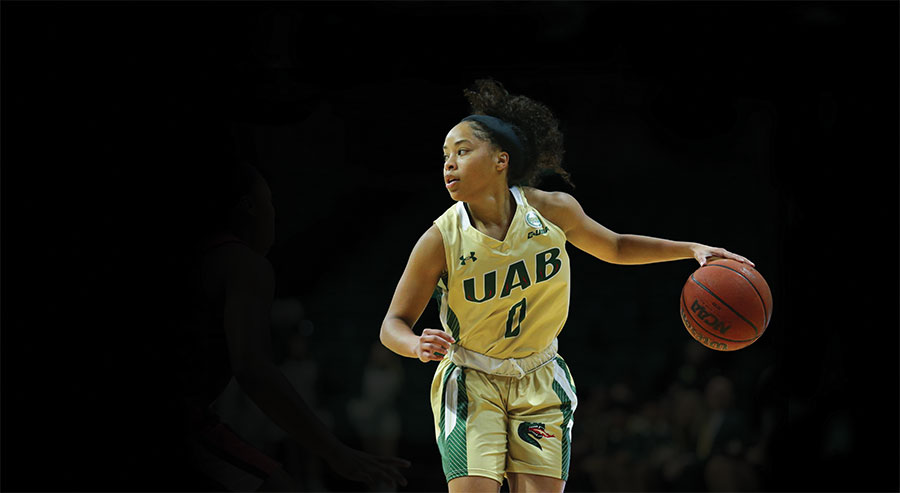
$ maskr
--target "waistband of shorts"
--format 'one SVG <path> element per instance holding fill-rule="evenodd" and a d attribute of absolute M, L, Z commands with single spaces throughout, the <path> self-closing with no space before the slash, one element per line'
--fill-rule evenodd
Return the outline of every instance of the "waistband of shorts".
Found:
<path fill-rule="evenodd" d="M 558 341 L 555 337 L 551 344 L 543 350 L 524 358 L 517 358 L 497 359 L 456 345 L 452 346 L 449 352 L 450 361 L 460 367 L 475 369 L 493 375 L 521 378 L 554 360 L 558 352 Z"/>

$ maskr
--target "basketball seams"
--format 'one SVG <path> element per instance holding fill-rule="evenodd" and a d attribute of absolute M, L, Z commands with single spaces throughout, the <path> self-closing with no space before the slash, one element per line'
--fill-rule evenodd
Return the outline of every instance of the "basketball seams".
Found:
<path fill-rule="evenodd" d="M 705 285 L 696 280 L 693 274 L 689 278 L 702 289 L 714 297 L 720 302 L 754 329 L 756 336 L 750 340 L 754 340 L 759 337 L 760 333 L 759 329 L 756 326 L 740 313 L 723 300 Z M 729 340 L 719 335 L 715 335 L 725 340 Z M 730 340 L 733 342 L 744 342 L 742 341 Z"/>
<path fill-rule="evenodd" d="M 739 271 L 726 265 L 712 263 L 707 265 L 709 267 L 721 267 L 736 273 L 737 274 L 748 282 L 754 290 L 759 298 L 761 303 L 763 307 L 764 315 L 764 322 L 767 327 L 769 320 L 769 311 L 764 298 L 752 280 Z"/>
<path fill-rule="evenodd" d="M 711 336 L 721 340 L 733 343 L 747 343 L 752 342 L 759 338 L 759 333 L 755 336 L 749 339 L 738 340 L 734 339 L 729 339 L 718 333 L 712 332 L 705 328 L 703 323 L 695 318 L 687 305 L 683 291 L 682 293 L 681 299 L 682 307 L 682 311 L 694 321 L 696 326 L 701 330 Z M 743 319 L 743 318 L 739 313 L 738 315 Z M 753 327 L 752 323 L 750 327 Z"/>

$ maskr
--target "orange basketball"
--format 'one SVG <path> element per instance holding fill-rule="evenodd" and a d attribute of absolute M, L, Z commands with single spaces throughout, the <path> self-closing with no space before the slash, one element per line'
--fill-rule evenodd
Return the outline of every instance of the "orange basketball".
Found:
<path fill-rule="evenodd" d="M 751 265 L 728 259 L 717 259 L 696 270 L 688 279 L 681 293 L 680 314 L 684 325 L 693 338 L 705 346 L 718 351 L 734 351 L 750 345 L 763 334 L 771 319 L 772 309 L 772 297 L 770 289 L 764 278 Z"/>

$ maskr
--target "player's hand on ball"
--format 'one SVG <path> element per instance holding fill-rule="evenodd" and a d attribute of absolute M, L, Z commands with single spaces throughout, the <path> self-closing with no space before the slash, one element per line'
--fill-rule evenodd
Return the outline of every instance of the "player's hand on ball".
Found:
<path fill-rule="evenodd" d="M 414 350 L 415 354 L 422 362 L 437 361 L 442 360 L 449 350 L 451 345 L 457 341 L 448 333 L 442 330 L 430 329 L 425 328 L 419 338 Z"/>
<path fill-rule="evenodd" d="M 692 248 L 695 259 L 699 262 L 700 266 L 704 266 L 711 260 L 722 259 L 722 258 L 735 260 L 736 261 L 749 264 L 751 266 L 755 267 L 755 264 L 746 258 L 728 251 L 722 248 L 712 247 L 700 244 L 695 244 Z"/>

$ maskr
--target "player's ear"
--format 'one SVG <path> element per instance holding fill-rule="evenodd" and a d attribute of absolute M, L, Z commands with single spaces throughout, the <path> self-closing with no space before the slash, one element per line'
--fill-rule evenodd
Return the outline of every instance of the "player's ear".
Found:
<path fill-rule="evenodd" d="M 501 151 L 497 153 L 495 164 L 495 169 L 499 172 L 503 170 L 508 168 L 509 162 L 509 155 L 506 151 Z"/>

